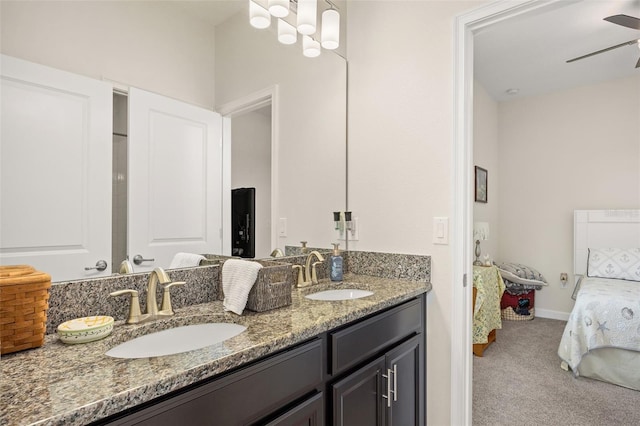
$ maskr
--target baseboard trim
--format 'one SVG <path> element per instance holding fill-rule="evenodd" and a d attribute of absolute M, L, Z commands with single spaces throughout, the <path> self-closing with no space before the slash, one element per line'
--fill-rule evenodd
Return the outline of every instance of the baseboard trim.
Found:
<path fill-rule="evenodd" d="M 564 312 L 545 309 L 541 309 L 537 307 L 535 309 L 535 316 L 537 317 L 567 321 L 568 321 L 570 313 Z"/>

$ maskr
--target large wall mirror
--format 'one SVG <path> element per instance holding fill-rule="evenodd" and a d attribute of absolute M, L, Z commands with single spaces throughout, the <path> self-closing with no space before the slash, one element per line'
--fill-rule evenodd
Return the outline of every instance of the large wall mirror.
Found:
<path fill-rule="evenodd" d="M 225 143 L 222 162 L 223 199 L 215 208 L 221 208 L 223 243 L 202 253 L 232 255 L 231 234 L 231 192 L 238 188 L 255 188 L 255 258 L 268 257 L 272 250 L 307 241 L 309 246 L 328 247 L 337 237 L 333 228 L 332 212 L 344 209 L 346 198 L 346 62 L 340 54 L 325 50 L 316 59 L 302 56 L 301 38 L 293 45 L 278 44 L 275 17 L 269 29 L 257 30 L 249 25 L 248 1 L 168 2 L 127 1 L 123 2 L 5 1 L 0 4 L 2 54 L 109 83 L 126 94 L 128 88 L 136 88 L 221 114 Z M 85 271 L 86 264 L 68 266 L 76 271 L 53 277 L 54 281 L 90 278 L 112 273 L 114 265 L 122 260 L 114 253 L 105 272 Z M 109 239 L 114 246 L 126 247 L 126 230 L 137 226 L 129 220 L 125 226 L 114 223 Z M 125 164 L 122 170 L 112 170 L 108 178 L 121 183 L 127 181 L 126 154 L 124 162 L 114 151 L 114 166 Z M 342 16 L 341 44 L 345 39 L 346 9 L 337 2 Z M 114 131 L 114 144 L 121 147 L 120 131 Z M 66 210 L 65 204 L 48 207 L 55 212 Z M 2 186 L 11 185 L 11 178 L 3 175 Z M 122 103 L 121 95 L 116 95 L 113 107 Z M 166 209 L 179 209 L 168 200 Z M 3 257 L 2 264 L 12 264 L 11 258 Z M 170 266 L 151 262 L 147 267 Z M 69 154 L 52 152 L 61 156 L 70 161 Z M 319 15 L 326 5 L 319 1 Z M 56 247 L 57 241 L 48 241 L 49 246 Z M 5 206 L 7 210 L 21 206 Z M 3 229 L 11 226 L 3 221 Z"/>

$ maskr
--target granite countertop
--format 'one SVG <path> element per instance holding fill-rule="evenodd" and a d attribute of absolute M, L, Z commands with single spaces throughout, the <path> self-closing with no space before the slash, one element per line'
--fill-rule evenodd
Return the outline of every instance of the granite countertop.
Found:
<path fill-rule="evenodd" d="M 341 285 L 320 284 L 306 289 L 294 289 L 291 306 L 260 313 L 245 311 L 242 316 L 223 311 L 222 302 L 214 302 L 176 309 L 176 315 L 168 319 L 137 325 L 126 325 L 117 320 L 113 333 L 105 339 L 85 344 L 67 345 L 60 342 L 55 335 L 47 336 L 44 347 L 6 355 L 0 361 L 0 425 L 50 424 L 81 425 L 106 417 L 282 349 L 344 324 L 404 301 L 430 290 L 432 284 L 347 274 L 345 282 L 354 283 L 348 287 L 372 290 L 374 295 L 362 299 L 335 302 L 315 301 L 304 298 L 305 294 Z M 218 344 L 185 353 L 152 358 L 134 359 L 118 359 L 103 355 L 107 350 L 135 336 L 180 325 L 195 324 L 205 322 L 232 322 L 246 326 L 247 330 L 237 336 Z"/>

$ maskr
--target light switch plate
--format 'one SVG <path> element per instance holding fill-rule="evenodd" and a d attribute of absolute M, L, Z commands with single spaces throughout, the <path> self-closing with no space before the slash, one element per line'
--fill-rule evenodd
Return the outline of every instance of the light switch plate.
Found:
<path fill-rule="evenodd" d="M 434 217 L 433 222 L 433 244 L 439 244 L 448 245 L 448 233 L 449 235 L 448 226 L 448 217 Z"/>
<path fill-rule="evenodd" d="M 279 218 L 279 227 L 278 229 L 279 233 L 279 237 L 287 237 L 287 218 Z"/>

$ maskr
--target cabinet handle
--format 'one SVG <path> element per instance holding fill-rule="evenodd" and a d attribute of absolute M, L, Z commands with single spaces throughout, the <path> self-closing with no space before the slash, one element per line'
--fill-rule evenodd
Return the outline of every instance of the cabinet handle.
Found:
<path fill-rule="evenodd" d="M 394 364 L 393 367 L 393 400 L 396 401 L 397 401 L 397 364 Z"/>
<path fill-rule="evenodd" d="M 387 379 L 387 395 L 382 394 L 384 395 L 381 396 L 387 400 L 387 407 L 391 407 L 391 393 L 393 393 L 392 389 L 391 388 L 391 376 L 394 372 L 390 369 L 387 369 L 387 375 L 383 374 L 382 377 Z M 395 399 L 395 394 L 394 396 L 394 401 Z"/>

